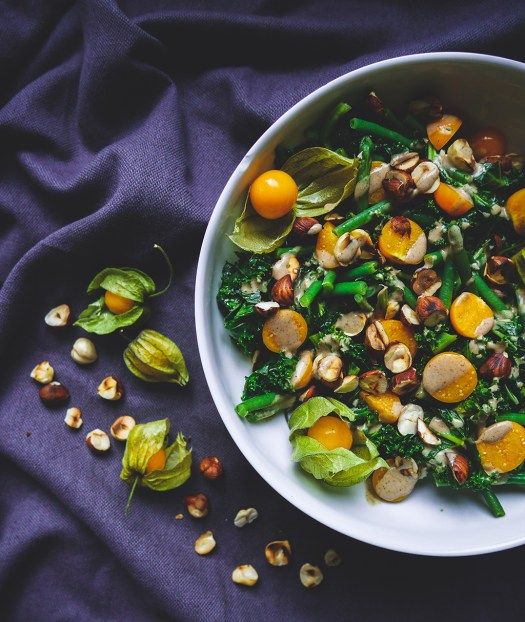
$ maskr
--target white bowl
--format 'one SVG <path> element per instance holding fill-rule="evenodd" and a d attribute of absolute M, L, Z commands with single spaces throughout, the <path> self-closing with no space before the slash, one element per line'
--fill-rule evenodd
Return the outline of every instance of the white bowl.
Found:
<path fill-rule="evenodd" d="M 294 106 L 271 126 L 247 153 L 232 175 L 218 201 L 204 237 L 198 266 L 195 297 L 196 327 L 201 360 L 211 393 L 221 417 L 234 440 L 249 462 L 276 491 L 307 514 L 331 528 L 365 542 L 403 552 L 442 556 L 473 555 L 509 548 L 525 543 L 525 495 L 520 491 L 503 490 L 499 493 L 507 514 L 504 518 L 495 519 L 477 496 L 436 490 L 432 485 L 419 485 L 407 500 L 399 504 L 370 503 L 362 485 L 346 489 L 335 489 L 317 482 L 291 462 L 287 425 L 282 415 L 258 424 L 248 424 L 236 415 L 233 406 L 239 402 L 245 375 L 250 373 L 250 362 L 235 349 L 226 332 L 215 299 L 224 262 L 234 257 L 235 249 L 227 237 L 240 210 L 243 197 L 253 178 L 272 166 L 275 147 L 281 143 L 293 144 L 305 128 L 341 100 L 356 101 L 373 87 L 394 108 L 403 106 L 411 97 L 428 92 L 437 93 L 445 104 L 480 124 L 501 128 L 508 137 L 510 150 L 522 151 L 525 144 L 525 127 L 521 113 L 525 107 L 525 64 L 501 58 L 465 53 L 437 53 L 409 56 L 383 61 L 348 73 L 320 88 Z"/>

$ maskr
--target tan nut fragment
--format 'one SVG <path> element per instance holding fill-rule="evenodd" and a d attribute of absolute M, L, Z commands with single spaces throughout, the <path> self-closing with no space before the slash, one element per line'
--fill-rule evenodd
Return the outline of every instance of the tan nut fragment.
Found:
<path fill-rule="evenodd" d="M 334 389 L 334 393 L 341 394 L 345 394 L 349 393 L 353 391 L 357 388 L 359 384 L 359 380 L 358 376 L 354 375 L 346 375 L 342 380 L 340 384 Z"/>
<path fill-rule="evenodd" d="M 412 357 L 409 348 L 404 344 L 400 342 L 394 342 L 389 344 L 385 352 L 384 359 L 384 363 L 387 369 L 396 374 L 406 371 L 412 366 Z"/>
<path fill-rule="evenodd" d="M 113 376 L 107 376 L 103 380 L 98 387 L 97 391 L 99 396 L 105 400 L 114 401 L 118 401 L 122 396 L 124 391 L 121 383 L 118 379 Z"/>
<path fill-rule="evenodd" d="M 289 564 L 291 557 L 291 547 L 288 540 L 284 540 L 280 541 L 273 541 L 266 545 L 265 550 L 265 556 L 269 564 L 276 566 L 284 566 Z"/>
<path fill-rule="evenodd" d="M 194 518 L 198 518 L 199 519 L 204 517 L 208 514 L 209 510 L 209 504 L 208 499 L 206 495 L 202 493 L 197 493 L 199 494 L 186 496 L 185 500 L 188 513 Z"/>
<path fill-rule="evenodd" d="M 96 361 L 98 357 L 95 345 L 90 339 L 84 338 L 79 338 L 73 344 L 71 352 L 71 356 L 76 363 L 83 365 L 87 365 Z"/>
<path fill-rule="evenodd" d="M 374 321 L 370 323 L 365 332 L 365 345 L 377 352 L 384 352 L 389 343 L 389 339 L 380 321 Z"/>
<path fill-rule="evenodd" d="M 313 588 L 319 585 L 322 581 L 324 577 L 322 572 L 318 566 L 315 566 L 309 563 L 306 563 L 301 566 L 299 574 L 302 585 L 307 588 Z"/>
<path fill-rule="evenodd" d="M 50 310 L 45 316 L 44 320 L 47 325 L 51 327 L 58 327 L 56 328 L 64 327 L 68 325 L 70 321 L 71 312 L 70 307 L 66 304 L 62 304 Z"/>
<path fill-rule="evenodd" d="M 321 353 L 314 358 L 313 369 L 314 377 L 329 386 L 339 382 L 342 377 L 342 373 L 343 363 L 341 358 L 337 354 L 331 353 Z"/>
<path fill-rule="evenodd" d="M 277 281 L 288 274 L 290 276 L 292 281 L 295 281 L 299 273 L 300 267 L 299 261 L 295 255 L 291 253 L 286 253 L 273 265 L 272 272 L 273 278 Z"/>
<path fill-rule="evenodd" d="M 31 372 L 30 377 L 42 384 L 46 384 L 52 382 L 54 377 L 54 369 L 48 361 L 43 361 L 35 366 Z"/>
<path fill-rule="evenodd" d="M 429 446 L 437 446 L 441 444 L 441 440 L 435 435 L 431 431 L 422 419 L 417 419 L 417 432 L 419 436 L 424 443 Z"/>
<path fill-rule="evenodd" d="M 328 549 L 324 556 L 324 562 L 326 566 L 331 567 L 335 567 L 340 566 L 343 560 L 342 557 L 338 552 L 333 549 Z"/>
<path fill-rule="evenodd" d="M 110 434 L 114 439 L 122 441 L 126 441 L 132 428 L 135 427 L 136 423 L 135 419 L 128 415 L 124 415 L 117 418 L 113 423 L 110 428 Z"/>
<path fill-rule="evenodd" d="M 239 528 L 241 528 L 255 521 L 258 517 L 258 513 L 255 508 L 249 507 L 251 508 L 242 509 L 238 511 L 234 519 L 234 525 Z"/>
<path fill-rule="evenodd" d="M 201 555 L 206 555 L 210 553 L 214 550 L 216 546 L 216 542 L 213 535 L 212 531 L 206 531 L 197 538 L 195 542 L 194 548 L 195 552 Z"/>
<path fill-rule="evenodd" d="M 405 152 L 393 156 L 390 162 L 390 166 L 395 169 L 404 171 L 409 172 L 413 170 L 419 162 L 420 158 L 418 152 Z"/>
<path fill-rule="evenodd" d="M 473 151 L 466 139 L 461 138 L 456 140 L 448 147 L 447 154 L 448 160 L 458 169 L 469 172 L 473 172 L 476 167 L 476 161 L 474 157 Z"/>
<path fill-rule="evenodd" d="M 440 179 L 439 168 L 433 162 L 425 161 L 417 165 L 411 174 L 417 190 L 420 194 L 431 194 L 436 191 L 440 183 Z"/>
<path fill-rule="evenodd" d="M 400 312 L 401 320 L 404 324 L 410 327 L 419 326 L 420 322 L 419 318 L 417 314 L 408 304 L 404 304 L 401 308 Z"/>
<path fill-rule="evenodd" d="M 232 581 L 237 584 L 242 585 L 249 586 L 253 586 L 257 583 L 258 579 L 258 573 L 252 565 L 246 564 L 237 566 L 232 573 Z"/>
<path fill-rule="evenodd" d="M 392 392 L 398 395 L 405 395 L 417 389 L 420 385 L 420 379 L 415 368 L 411 368 L 403 372 L 394 375 L 391 380 L 391 384 Z"/>
<path fill-rule="evenodd" d="M 382 370 L 376 369 L 363 372 L 359 377 L 359 385 L 362 390 L 375 395 L 379 395 L 385 393 L 388 388 L 388 381 L 385 373 Z"/>
<path fill-rule="evenodd" d="M 257 303 L 254 307 L 256 312 L 263 317 L 268 317 L 274 314 L 280 307 L 279 303 L 273 301 L 265 301 Z"/>
<path fill-rule="evenodd" d="M 337 241 L 334 248 L 334 257 L 341 266 L 348 266 L 358 260 L 361 254 L 361 244 L 357 239 L 353 238 L 350 232 L 347 232 L 340 236 Z"/>
<path fill-rule="evenodd" d="M 110 448 L 111 445 L 109 437 L 105 432 L 99 429 L 95 429 L 88 433 L 85 440 L 86 444 L 89 448 L 89 449 L 95 453 L 100 454 L 107 452 Z"/>
<path fill-rule="evenodd" d="M 83 423 L 81 410 L 76 407 L 72 407 L 66 410 L 66 415 L 64 421 L 67 426 L 73 429 L 79 429 Z"/>
<path fill-rule="evenodd" d="M 415 404 L 406 404 L 402 409 L 397 424 L 398 431 L 402 436 L 415 435 L 417 432 L 418 421 L 423 418 L 424 412 L 420 406 Z"/>

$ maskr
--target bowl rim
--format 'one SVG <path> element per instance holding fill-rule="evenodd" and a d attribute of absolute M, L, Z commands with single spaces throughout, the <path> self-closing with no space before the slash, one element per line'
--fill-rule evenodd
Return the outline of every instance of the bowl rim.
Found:
<path fill-rule="evenodd" d="M 299 111 L 347 81 L 377 69 L 402 64 L 412 65 L 444 61 L 472 61 L 490 65 L 510 67 L 525 73 L 525 63 L 497 56 L 465 52 L 430 52 L 395 57 L 368 64 L 345 73 L 321 86 L 295 104 L 270 125 L 248 151 L 233 172 L 218 199 L 208 223 L 199 254 L 195 286 L 195 319 L 198 348 L 205 377 L 213 400 L 223 422 L 239 450 L 262 478 L 281 496 L 310 517 L 342 534 L 372 545 L 398 552 L 439 557 L 479 555 L 509 549 L 525 543 L 525 535 L 489 545 L 470 546 L 451 551 L 432 546 L 408 546 L 399 545 L 379 529 L 370 534 L 362 535 L 351 530 L 342 530 L 338 523 L 321 514 L 321 509 L 310 505 L 300 496 L 290 496 L 289 481 L 279 478 L 279 472 L 240 438 L 231 418 L 232 406 L 223 390 L 213 364 L 213 349 L 211 343 L 206 337 L 206 302 L 209 298 L 206 283 L 210 253 L 223 212 L 230 201 L 230 197 L 255 155 L 264 148 Z"/>

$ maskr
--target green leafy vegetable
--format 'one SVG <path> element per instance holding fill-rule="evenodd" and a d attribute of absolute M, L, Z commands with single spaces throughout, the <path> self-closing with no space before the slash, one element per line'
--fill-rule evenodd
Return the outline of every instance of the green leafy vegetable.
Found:
<path fill-rule="evenodd" d="M 396 426 L 387 424 L 380 427 L 377 431 L 370 435 L 370 439 L 375 443 L 382 456 L 389 457 L 394 457 L 398 456 L 420 460 L 423 458 L 423 450 L 425 447 L 418 437 L 414 435 L 401 435 Z"/>
<path fill-rule="evenodd" d="M 156 491 L 166 491 L 180 486 L 190 477 L 191 471 L 192 454 L 183 435 L 179 433 L 171 445 L 167 446 L 167 438 L 170 427 L 169 419 L 164 419 L 144 424 L 138 424 L 132 428 L 128 437 L 122 463 L 121 479 L 132 486 L 126 510 L 128 510 L 137 485 L 143 486 Z M 165 463 L 163 468 L 147 473 L 148 461 L 161 450 L 165 450 Z"/>
<path fill-rule="evenodd" d="M 298 431 L 310 428 L 320 417 L 335 414 L 341 418 L 349 422 L 353 421 L 355 416 L 352 410 L 347 406 L 341 402 L 333 398 L 317 397 L 313 397 L 302 404 L 294 410 L 288 422 L 291 437 Z"/>
<path fill-rule="evenodd" d="M 487 415 L 490 414 L 493 409 L 490 405 L 490 401 L 494 396 L 489 384 L 486 380 L 480 378 L 475 389 L 468 398 L 460 403 L 455 410 L 462 416 L 476 422 L 482 419 Z"/>
<path fill-rule="evenodd" d="M 140 379 L 152 383 L 164 382 L 185 385 L 190 379 L 183 355 L 177 345 L 167 337 L 154 330 L 143 330 L 126 348 L 123 355 L 124 361 L 129 370 Z"/>
<path fill-rule="evenodd" d="M 283 242 L 289 234 L 292 228 L 295 217 L 293 211 L 278 219 L 272 220 L 266 219 L 260 216 L 252 207 L 247 196 L 242 213 L 237 219 L 235 223 L 233 232 L 229 237 L 233 243 L 244 250 L 258 254 L 269 253 L 277 249 Z"/>
<path fill-rule="evenodd" d="M 247 377 L 245 381 L 244 391 L 242 397 L 243 400 L 265 392 L 270 392 L 283 393 L 292 392 L 292 388 L 290 382 L 298 361 L 298 357 L 296 356 L 289 358 L 283 354 L 278 354 Z"/>
<path fill-rule="evenodd" d="M 334 209 L 344 200 L 352 195 L 355 187 L 359 162 L 358 158 L 350 159 L 323 147 L 310 147 L 291 156 L 285 163 L 282 169 L 293 177 L 299 188 L 298 197 L 294 208 L 297 216 L 317 216 L 328 213 Z"/>

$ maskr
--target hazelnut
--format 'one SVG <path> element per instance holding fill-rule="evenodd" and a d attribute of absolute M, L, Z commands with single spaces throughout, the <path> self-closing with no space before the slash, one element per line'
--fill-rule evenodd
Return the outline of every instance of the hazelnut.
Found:
<path fill-rule="evenodd" d="M 273 566 L 283 566 L 288 565 L 291 557 L 291 547 L 288 540 L 281 541 L 273 541 L 266 545 L 265 550 L 265 555 L 269 564 Z"/>
<path fill-rule="evenodd" d="M 404 202 L 412 198 L 416 186 L 410 174 L 400 170 L 391 170 L 386 173 L 382 183 L 383 188 L 389 197 L 399 202 Z M 405 218 L 400 216 L 399 218 Z"/>
<path fill-rule="evenodd" d="M 209 510 L 209 504 L 208 499 L 206 495 L 202 493 L 197 493 L 199 494 L 186 496 L 185 500 L 188 513 L 193 517 L 199 519 L 204 517 L 208 514 Z"/>
<path fill-rule="evenodd" d="M 70 397 L 70 394 L 67 388 L 59 382 L 55 381 L 44 385 L 40 388 L 39 393 L 40 398 L 45 405 L 51 407 L 60 405 L 68 401 Z"/>
<path fill-rule="evenodd" d="M 314 358 L 313 369 L 314 377 L 321 381 L 324 384 L 332 388 L 339 384 L 342 377 L 343 361 L 337 354 L 331 353 L 321 353 Z"/>
<path fill-rule="evenodd" d="M 442 283 L 441 279 L 435 270 L 428 268 L 422 268 L 415 271 L 412 278 L 412 289 L 417 296 L 431 296 L 438 291 Z"/>
<path fill-rule="evenodd" d="M 353 229 L 350 233 L 351 238 L 355 240 L 359 243 L 361 251 L 360 254 L 360 259 L 371 259 L 380 256 L 371 238 L 369 233 L 365 230 L 361 229 Z"/>
<path fill-rule="evenodd" d="M 419 326 L 420 324 L 419 318 L 416 312 L 408 305 L 404 304 L 401 308 L 400 313 L 401 321 L 409 327 Z"/>
<path fill-rule="evenodd" d="M 71 356 L 76 363 L 83 365 L 90 364 L 97 360 L 98 355 L 94 343 L 90 339 L 84 338 L 79 338 L 73 344 L 71 352 Z"/>
<path fill-rule="evenodd" d="M 421 383 L 415 368 L 411 368 L 394 375 L 391 380 L 391 384 L 392 392 L 398 395 L 405 395 L 417 389 Z"/>
<path fill-rule="evenodd" d="M 280 307 L 279 303 L 272 301 L 264 301 L 258 303 L 254 305 L 255 310 L 260 316 L 264 317 L 268 317 L 274 314 Z"/>
<path fill-rule="evenodd" d="M 461 138 L 456 140 L 448 147 L 447 154 L 448 160 L 458 169 L 469 172 L 473 172 L 476 167 L 476 163 L 472 149 L 466 139 Z"/>
<path fill-rule="evenodd" d="M 440 175 L 438 166 L 431 161 L 425 161 L 418 164 L 411 173 L 412 178 L 416 186 L 417 191 L 422 194 L 431 194 L 436 191 L 440 183 Z"/>
<path fill-rule="evenodd" d="M 70 307 L 66 304 L 62 304 L 50 310 L 45 316 L 44 320 L 47 325 L 53 327 L 64 327 L 68 325 L 70 321 L 70 317 L 71 313 Z"/>
<path fill-rule="evenodd" d="M 53 381 L 54 375 L 54 370 L 49 361 L 43 361 L 35 366 L 31 372 L 30 377 L 42 384 L 47 384 Z"/>
<path fill-rule="evenodd" d="M 219 458 L 214 456 L 203 458 L 200 463 L 200 471 L 203 476 L 210 480 L 214 480 L 220 477 L 223 472 L 223 468 Z"/>
<path fill-rule="evenodd" d="M 237 566 L 232 573 L 232 581 L 237 584 L 248 586 L 253 586 L 257 583 L 258 579 L 258 573 L 252 565 L 246 564 Z"/>
<path fill-rule="evenodd" d="M 421 99 L 411 101 L 409 104 L 409 110 L 412 115 L 422 120 L 423 122 L 428 123 L 432 121 L 440 119 L 443 115 L 443 107 L 440 101 L 437 97 L 431 95 Z"/>
<path fill-rule="evenodd" d="M 101 454 L 106 452 L 109 450 L 111 445 L 109 437 L 105 432 L 99 429 L 95 429 L 88 433 L 86 437 L 85 441 L 90 450 L 97 454 Z"/>
<path fill-rule="evenodd" d="M 390 223 L 392 229 L 394 233 L 402 237 L 410 237 L 412 230 L 411 223 L 409 219 L 403 216 L 398 215 L 391 218 Z"/>
<path fill-rule="evenodd" d="M 507 378 L 510 376 L 512 369 L 512 363 L 507 353 L 505 352 L 495 352 L 483 363 L 479 369 L 479 373 L 482 377 L 487 379 L 500 378 Z"/>
<path fill-rule="evenodd" d="M 421 406 L 414 404 L 406 404 L 402 409 L 399 417 L 397 421 L 397 427 L 399 432 L 402 436 L 415 435 L 417 430 L 418 421 L 423 418 L 424 412 Z"/>
<path fill-rule="evenodd" d="M 389 339 L 380 321 L 372 321 L 367 328 L 365 334 L 365 345 L 376 352 L 384 352 L 389 343 Z"/>
<path fill-rule="evenodd" d="M 213 535 L 212 531 L 206 531 L 197 538 L 195 542 L 194 548 L 195 552 L 201 555 L 206 555 L 212 552 L 216 546 L 216 542 Z"/>
<path fill-rule="evenodd" d="M 313 588 L 319 585 L 322 581 L 324 577 L 322 572 L 319 567 L 313 565 L 308 563 L 306 563 L 301 566 L 299 576 L 300 574 L 300 580 L 303 586 L 309 588 Z"/>
<path fill-rule="evenodd" d="M 440 299 L 434 296 L 423 296 L 418 298 L 416 306 L 416 312 L 421 322 L 427 327 L 431 328 L 446 320 L 448 314 L 448 310 Z"/>
<path fill-rule="evenodd" d="M 246 508 L 238 511 L 234 519 L 234 525 L 239 528 L 241 528 L 255 521 L 258 517 L 258 511 L 254 508 Z"/>
<path fill-rule="evenodd" d="M 440 438 L 434 435 L 425 423 L 422 418 L 418 418 L 417 423 L 417 432 L 423 442 L 427 445 L 432 446 L 436 446 L 441 444 Z"/>
<path fill-rule="evenodd" d="M 333 549 L 328 549 L 324 556 L 324 562 L 326 566 L 331 567 L 335 567 L 341 565 L 342 561 L 342 556 L 337 552 Z"/>
<path fill-rule="evenodd" d="M 450 429 L 446 423 L 439 417 L 434 416 L 430 421 L 428 426 L 430 430 L 437 433 L 439 435 L 448 434 L 450 433 Z"/>
<path fill-rule="evenodd" d="M 67 426 L 74 429 L 79 429 L 83 423 L 81 410 L 77 407 L 74 407 L 67 409 L 66 414 L 64 421 Z"/>
<path fill-rule="evenodd" d="M 315 397 L 318 393 L 318 388 L 314 385 L 312 385 L 306 389 L 299 397 L 299 402 L 304 402 L 313 397 Z"/>
<path fill-rule="evenodd" d="M 484 269 L 484 276 L 494 285 L 499 286 L 511 283 L 515 276 L 516 272 L 514 263 L 510 258 L 502 256 L 493 256 L 488 259 Z"/>
<path fill-rule="evenodd" d="M 132 428 L 136 425 L 136 421 L 133 417 L 126 415 L 117 418 L 113 423 L 110 428 L 110 434 L 114 439 L 122 441 L 126 441 Z"/>
<path fill-rule="evenodd" d="M 286 253 L 272 266 L 272 276 L 277 281 L 287 274 L 289 274 L 292 280 L 295 281 L 299 274 L 300 266 L 299 262 L 294 254 L 290 253 Z"/>
<path fill-rule="evenodd" d="M 464 484 L 468 477 L 469 473 L 469 463 L 466 457 L 454 451 L 446 451 L 445 454 L 453 475 L 456 480 L 460 485 Z"/>
<path fill-rule="evenodd" d="M 340 394 L 344 394 L 349 393 L 353 391 L 358 388 L 359 382 L 359 378 L 355 375 L 346 375 L 342 380 L 340 384 L 334 389 L 334 393 Z"/>
<path fill-rule="evenodd" d="M 359 378 L 359 386 L 364 391 L 376 395 L 384 394 L 388 388 L 388 383 L 386 375 L 382 370 L 376 369 L 374 370 L 370 370 L 362 373 Z"/>
<path fill-rule="evenodd" d="M 294 300 L 294 292 L 292 280 L 290 275 L 287 274 L 276 281 L 272 288 L 271 295 L 274 302 L 283 307 L 287 307 L 293 304 Z"/>
<path fill-rule="evenodd" d="M 352 236 L 350 232 L 346 232 L 338 238 L 334 248 L 334 257 L 340 266 L 348 266 L 359 259 L 361 252 L 361 245 L 360 241 Z"/>
<path fill-rule="evenodd" d="M 123 396 L 124 390 L 120 380 L 119 380 L 113 376 L 105 377 L 98 387 L 97 391 L 99 396 L 106 400 L 115 401 L 119 400 Z"/>
<path fill-rule="evenodd" d="M 312 217 L 297 217 L 294 222 L 292 231 L 299 237 L 310 236 L 318 234 L 321 231 L 322 227 L 318 220 Z"/>
<path fill-rule="evenodd" d="M 391 167 L 402 171 L 409 172 L 413 170 L 419 162 L 419 154 L 416 152 L 405 152 L 393 156 L 390 162 Z"/>
<path fill-rule="evenodd" d="M 373 90 L 365 98 L 365 103 L 371 111 L 380 117 L 384 115 L 385 111 L 384 105 L 382 101 L 376 94 Z"/>
<path fill-rule="evenodd" d="M 323 218 L 325 222 L 333 222 L 331 223 L 339 222 L 345 219 L 346 218 L 342 215 L 336 212 L 331 212 L 327 214 L 323 217 Z"/>
<path fill-rule="evenodd" d="M 385 352 L 384 359 L 384 364 L 388 370 L 395 374 L 404 372 L 410 368 L 412 364 L 412 357 L 409 349 L 405 344 L 398 342 L 394 342 L 389 344 Z"/>

